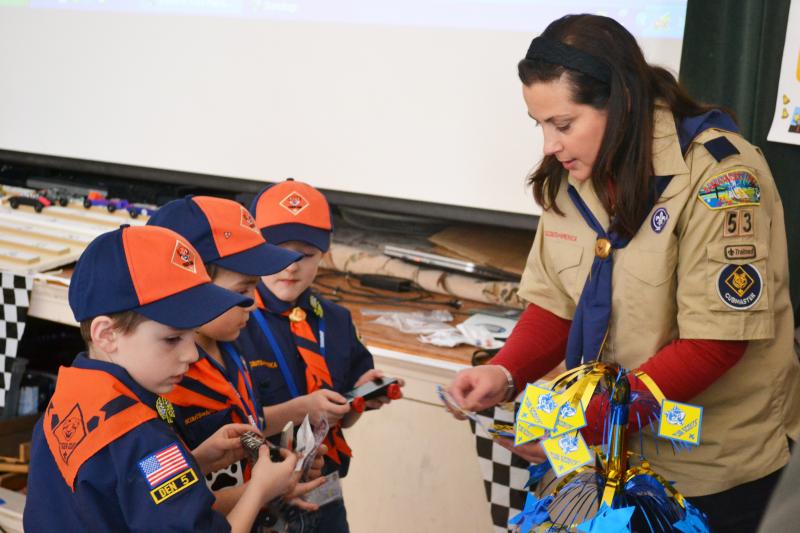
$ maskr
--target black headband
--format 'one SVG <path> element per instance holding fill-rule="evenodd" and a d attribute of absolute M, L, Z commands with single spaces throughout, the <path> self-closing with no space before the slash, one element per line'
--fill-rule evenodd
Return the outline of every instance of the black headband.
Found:
<path fill-rule="evenodd" d="M 525 60 L 540 60 L 575 70 L 590 76 L 603 83 L 610 84 L 611 73 L 607 64 L 597 57 L 559 41 L 540 36 L 533 39 L 525 56 Z"/>

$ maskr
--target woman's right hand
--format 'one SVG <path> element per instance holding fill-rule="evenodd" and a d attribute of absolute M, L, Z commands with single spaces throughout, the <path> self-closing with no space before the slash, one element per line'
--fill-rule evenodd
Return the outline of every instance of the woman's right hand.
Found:
<path fill-rule="evenodd" d="M 499 366 L 490 364 L 464 369 L 459 372 L 447 390 L 463 410 L 470 411 L 480 411 L 496 405 L 504 401 L 506 395 L 508 382 L 505 373 Z M 453 413 L 456 418 L 460 418 L 457 413 Z"/>
<path fill-rule="evenodd" d="M 350 406 L 344 396 L 334 391 L 326 389 L 320 389 L 307 395 L 306 407 L 312 424 L 316 426 L 324 415 L 331 426 L 337 422 L 350 411 Z"/>

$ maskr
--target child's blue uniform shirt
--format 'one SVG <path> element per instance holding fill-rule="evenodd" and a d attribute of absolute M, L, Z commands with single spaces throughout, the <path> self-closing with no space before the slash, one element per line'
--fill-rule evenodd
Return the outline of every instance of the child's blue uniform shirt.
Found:
<path fill-rule="evenodd" d="M 224 516 L 212 510 L 215 499 L 203 481 L 201 471 L 191 454 L 168 425 L 157 418 L 144 422 L 110 443 L 84 462 L 78 471 L 72 491 L 61 474 L 43 434 L 43 417 L 35 426 L 32 440 L 31 465 L 28 481 L 28 493 L 23 521 L 25 530 L 30 532 L 67 531 L 151 532 L 156 531 L 187 532 L 201 531 L 228 532 L 231 528 Z M 140 462 L 175 443 L 199 480 L 157 503 L 151 495 L 152 489 L 140 467 Z M 110 374 L 126 386 L 146 405 L 153 407 L 157 397 L 137 384 L 123 368 L 111 363 L 94 360 L 79 354 L 72 367 L 102 371 Z"/>
<path fill-rule="evenodd" d="M 325 357 L 336 392 L 343 394 L 350 391 L 359 377 L 374 367 L 372 355 L 358 339 L 350 313 L 346 308 L 317 296 L 323 311 L 325 335 Z M 291 400 L 292 395 L 272 350 L 255 317 L 251 316 L 247 325 L 236 341 L 248 363 L 253 384 L 262 406 L 274 405 Z M 260 282 L 257 290 L 268 311 L 257 309 L 252 313 L 262 313 L 282 353 L 300 395 L 307 394 L 304 362 L 299 355 L 288 317 L 280 315 L 295 306 L 279 299 Z M 306 311 L 306 320 L 319 341 L 320 322 L 310 303 L 311 290 L 307 289 L 298 298 L 297 305 Z M 349 458 L 343 456 L 339 472 L 341 476 L 346 475 L 349 467 Z M 326 460 L 325 474 L 334 471 L 336 464 Z"/>

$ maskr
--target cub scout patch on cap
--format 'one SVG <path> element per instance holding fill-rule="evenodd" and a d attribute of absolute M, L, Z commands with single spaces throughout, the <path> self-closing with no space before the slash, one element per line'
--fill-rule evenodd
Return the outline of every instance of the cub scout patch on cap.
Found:
<path fill-rule="evenodd" d="M 196 260 L 195 255 L 188 246 L 179 240 L 176 240 L 176 244 L 173 252 L 172 263 L 177 266 L 193 273 L 197 273 L 196 266 Z"/>
<path fill-rule="evenodd" d="M 52 430 L 53 433 L 58 443 L 59 452 L 60 456 L 64 463 L 68 463 L 71 455 L 78 446 L 85 438 L 87 433 L 81 408 L 77 403 L 70 411 L 68 415 L 59 422 Z"/>
<path fill-rule="evenodd" d="M 720 272 L 717 281 L 718 294 L 724 303 L 733 309 L 740 310 L 748 309 L 757 303 L 761 296 L 763 287 L 761 275 L 755 266 L 749 264 L 739 265 L 731 264 L 723 267 Z"/>
<path fill-rule="evenodd" d="M 310 205 L 308 201 L 302 195 L 295 191 L 294 190 L 278 203 L 293 215 L 296 216 Z"/>
<path fill-rule="evenodd" d="M 198 481 L 198 477 L 193 468 L 189 466 L 181 449 L 176 442 L 161 450 L 140 460 L 138 466 L 151 490 L 150 494 L 156 504 L 161 504 L 167 499 L 177 494 Z"/>
<path fill-rule="evenodd" d="M 741 206 L 760 204 L 760 188 L 757 178 L 750 171 L 743 169 L 733 169 L 714 176 L 704 182 L 698 193 L 698 197 L 708 208 L 715 210 Z"/>
<path fill-rule="evenodd" d="M 243 207 L 241 207 L 241 216 L 240 225 L 257 233 L 258 231 L 255 221 L 251 214 Z"/>

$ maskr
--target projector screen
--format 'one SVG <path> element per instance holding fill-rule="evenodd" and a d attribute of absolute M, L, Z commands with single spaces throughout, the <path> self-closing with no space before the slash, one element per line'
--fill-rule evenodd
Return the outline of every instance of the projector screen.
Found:
<path fill-rule="evenodd" d="M 592 12 L 614 17 L 636 35 L 649 61 L 678 72 L 687 0 L 561 0 L 273 0 L 0 0 L 0 149 L 12 151 L 262 181 L 276 181 L 290 176 L 325 189 L 518 214 L 539 213 L 523 181 L 541 157 L 541 135 L 527 115 L 515 69 L 530 41 L 551 21 L 566 13 Z"/>

